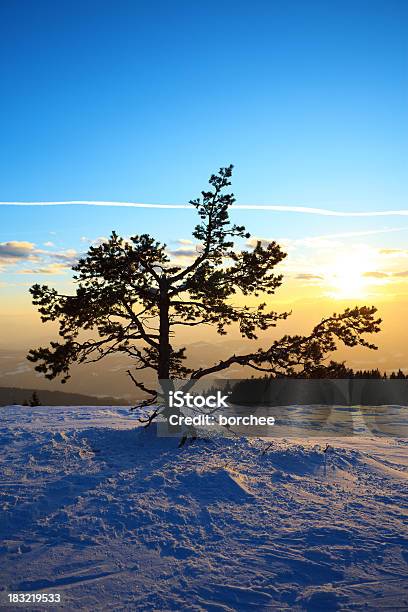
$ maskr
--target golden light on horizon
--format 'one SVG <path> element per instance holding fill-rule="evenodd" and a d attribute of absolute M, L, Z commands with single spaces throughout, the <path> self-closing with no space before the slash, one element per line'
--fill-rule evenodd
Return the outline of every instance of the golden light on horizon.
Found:
<path fill-rule="evenodd" d="M 334 261 L 328 264 L 324 272 L 324 279 L 329 288 L 329 296 L 337 299 L 352 298 L 364 298 L 369 291 L 369 285 L 372 280 L 365 275 L 375 268 L 375 255 L 370 248 L 361 246 L 359 249 L 351 252 L 343 252 L 336 255 Z"/>

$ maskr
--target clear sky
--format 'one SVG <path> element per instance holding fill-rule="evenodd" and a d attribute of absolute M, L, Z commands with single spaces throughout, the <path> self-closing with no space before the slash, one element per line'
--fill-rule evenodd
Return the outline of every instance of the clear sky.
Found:
<path fill-rule="evenodd" d="M 328 208 L 337 211 L 386 211 L 408 208 L 408 3 L 404 0 L 299 0 L 231 1 L 40 0 L 0 3 L 1 96 L 0 201 L 105 200 L 156 203 L 183 203 L 199 194 L 211 172 L 228 163 L 235 163 L 233 188 L 239 204 L 264 204 Z M 406 295 L 408 217 L 340 217 L 268 211 L 237 211 L 233 215 L 257 237 L 286 240 L 289 251 L 287 273 L 317 291 L 344 297 L 351 285 L 350 298 L 369 295 L 367 284 L 370 279 L 372 296 L 399 281 L 394 295 Z M 8 316 L 20 304 L 27 305 L 27 286 L 34 282 L 67 283 L 67 266 L 92 241 L 116 229 L 125 235 L 149 231 L 175 249 L 189 249 L 177 240 L 189 238 L 194 216 L 190 211 L 72 207 L 22 208 L 0 205 L 0 289 Z M 357 270 L 358 279 L 339 278 L 338 267 Z"/>

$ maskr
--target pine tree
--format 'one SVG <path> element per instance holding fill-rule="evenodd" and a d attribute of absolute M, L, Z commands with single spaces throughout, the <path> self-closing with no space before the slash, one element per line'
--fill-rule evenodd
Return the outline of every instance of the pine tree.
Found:
<path fill-rule="evenodd" d="M 220 335 L 225 335 L 229 326 L 235 323 L 244 339 L 257 339 L 259 331 L 270 330 L 290 315 L 287 311 L 279 313 L 270 308 L 271 297 L 282 284 L 282 275 L 275 272 L 275 268 L 287 256 L 273 240 L 268 245 L 258 240 L 251 250 L 241 249 L 237 246 L 250 236 L 243 226 L 230 223 L 229 210 L 235 201 L 233 193 L 224 193 L 231 183 L 232 165 L 209 177 L 210 188 L 189 204 L 196 209 L 199 220 L 192 233 L 197 245 L 197 254 L 189 265 L 182 267 L 171 261 L 165 246 L 147 234 L 135 235 L 126 241 L 114 232 L 107 241 L 97 246 L 91 246 L 87 254 L 74 266 L 76 289 L 74 295 L 65 295 L 50 287 L 36 284 L 29 290 L 44 322 L 58 321 L 61 341 L 53 341 L 50 346 L 30 350 L 28 360 L 37 362 L 36 369 L 50 379 L 61 375 L 63 383 L 69 378 L 71 364 L 98 361 L 113 353 L 120 352 L 128 356 L 134 363 L 126 372 L 136 387 L 146 395 L 143 405 L 154 405 L 157 401 L 157 389 L 149 387 L 140 376 L 140 371 L 151 370 L 159 380 L 187 378 L 193 381 L 227 370 L 232 366 L 247 366 L 258 372 L 266 372 L 278 376 L 312 376 L 315 371 L 321 376 L 327 367 L 334 373 L 345 369 L 334 362 L 325 367 L 325 358 L 335 349 L 338 340 L 350 347 L 359 345 L 373 349 L 377 348 L 364 338 L 364 334 L 378 332 L 381 319 L 375 318 L 376 308 L 364 306 L 351 308 L 323 319 L 306 335 L 286 335 L 274 341 L 266 348 L 239 355 L 234 354 L 206 366 L 195 369 L 186 364 L 186 348 L 175 348 L 173 342 L 179 328 L 212 325 Z M 244 304 L 249 296 L 257 298 L 257 304 L 254 308 Z"/>
<path fill-rule="evenodd" d="M 34 407 L 40 406 L 41 404 L 38 394 L 36 391 L 33 391 L 33 392 L 30 399 L 28 403 L 29 406 Z"/>

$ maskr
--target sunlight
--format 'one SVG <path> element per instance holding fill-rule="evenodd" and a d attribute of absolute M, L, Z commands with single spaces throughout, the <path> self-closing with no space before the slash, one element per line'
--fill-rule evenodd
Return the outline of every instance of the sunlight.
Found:
<path fill-rule="evenodd" d="M 330 288 L 330 296 L 338 299 L 349 298 L 362 298 L 367 294 L 368 288 L 369 280 L 364 274 L 374 268 L 374 259 L 372 251 L 367 247 L 363 247 L 352 253 L 342 253 L 336 256 L 334 260 L 327 268 L 324 275 L 326 281 Z"/>

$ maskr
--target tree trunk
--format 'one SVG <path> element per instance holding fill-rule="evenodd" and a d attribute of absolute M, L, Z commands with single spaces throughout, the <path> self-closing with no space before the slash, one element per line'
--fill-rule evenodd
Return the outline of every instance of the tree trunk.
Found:
<path fill-rule="evenodd" d="M 180 410 L 170 407 L 168 403 L 169 391 L 174 391 L 174 385 L 170 378 L 170 368 L 171 348 L 169 340 L 170 334 L 169 312 L 170 304 L 167 279 L 163 276 L 160 280 L 159 288 L 160 292 L 159 297 L 159 343 L 158 376 L 158 383 L 162 390 L 164 401 L 164 408 L 160 414 L 166 418 Z M 178 429 L 173 427 L 173 434 Z"/>
<path fill-rule="evenodd" d="M 170 354 L 169 333 L 170 329 L 169 322 L 169 300 L 167 279 L 163 276 L 160 280 L 159 311 L 159 317 L 160 321 L 159 326 L 159 349 L 158 372 L 158 380 L 167 380 L 170 376 Z"/>

